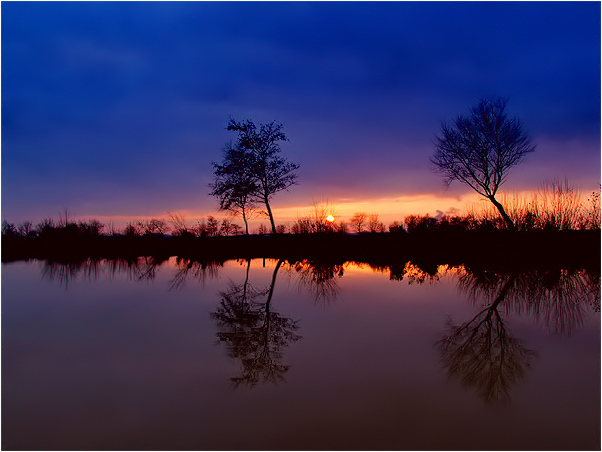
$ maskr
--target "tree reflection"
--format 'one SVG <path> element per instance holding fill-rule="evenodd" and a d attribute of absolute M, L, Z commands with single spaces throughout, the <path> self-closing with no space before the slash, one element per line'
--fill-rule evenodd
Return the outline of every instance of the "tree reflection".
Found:
<path fill-rule="evenodd" d="M 219 329 L 217 336 L 220 342 L 225 342 L 230 357 L 241 361 L 241 375 L 231 379 L 235 387 L 243 385 L 253 387 L 261 382 L 269 382 L 276 384 L 286 381 L 284 377 L 290 366 L 282 364 L 282 350 L 302 338 L 295 333 L 298 328 L 298 322 L 283 316 L 272 309 L 271 304 L 277 275 L 283 261 L 279 259 L 273 272 L 270 286 L 262 290 L 255 289 L 249 282 L 250 260 L 247 264 L 245 283 L 237 285 L 231 282 L 229 289 L 220 293 L 221 300 L 218 309 L 210 315 L 217 323 Z"/>
<path fill-rule="evenodd" d="M 422 264 L 418 265 L 410 261 L 401 264 L 397 263 L 381 268 L 388 268 L 391 280 L 401 281 L 406 277 L 408 284 L 418 284 L 420 285 L 426 282 L 432 283 L 438 281 L 440 277 L 437 264 Z"/>
<path fill-rule="evenodd" d="M 576 328 L 582 326 L 589 310 L 600 311 L 600 275 L 582 270 L 554 269 L 545 271 L 539 270 L 516 274 L 512 285 L 508 290 L 504 305 L 506 313 L 523 314 L 531 314 L 535 320 L 541 323 L 553 333 L 569 334 Z M 468 295 L 471 300 L 476 303 L 480 300 L 489 301 L 500 291 L 505 279 L 503 275 L 485 272 L 466 272 L 459 277 L 459 288 Z"/>
<path fill-rule="evenodd" d="M 152 281 L 156 278 L 158 270 L 167 259 L 154 257 L 142 257 L 130 261 L 118 260 L 116 261 L 126 265 L 125 270 L 129 278 L 133 280 L 144 281 Z"/>
<path fill-rule="evenodd" d="M 457 378 L 464 384 L 476 387 L 477 391 L 487 402 L 509 400 L 509 391 L 525 374 L 535 353 L 525 348 L 521 341 L 511 336 L 498 309 L 501 304 L 505 300 L 517 277 L 513 275 L 506 280 L 491 304 L 482 310 L 468 322 L 460 326 L 455 326 L 450 323 L 450 333 L 438 342 L 444 366 L 447 370 L 450 377 Z"/>
<path fill-rule="evenodd" d="M 180 289 L 184 286 L 186 281 L 190 279 L 195 279 L 201 282 L 203 286 L 208 279 L 217 278 L 219 270 L 223 265 L 223 263 L 214 261 L 204 262 L 176 257 L 176 262 L 177 270 L 169 285 L 169 290 L 175 290 Z"/>
<path fill-rule="evenodd" d="M 485 305 L 483 309 L 469 321 L 460 326 L 450 325 L 450 332 L 437 343 L 442 356 L 443 364 L 450 376 L 476 388 L 479 393 L 487 402 L 509 400 L 509 390 L 523 378 L 535 353 L 525 348 L 520 340 L 511 336 L 502 314 L 531 314 L 536 321 L 544 324 L 552 333 L 569 334 L 576 328 L 582 326 L 589 310 L 600 311 L 600 275 L 583 270 L 549 269 L 522 273 L 504 274 L 494 272 L 465 270 L 457 273 L 459 290 L 466 294 L 472 303 Z"/>
<path fill-rule="evenodd" d="M 79 277 L 92 281 L 97 280 L 102 272 L 102 264 L 100 260 L 96 259 L 86 259 L 82 261 L 65 262 L 51 261 L 44 261 L 41 271 L 42 279 L 46 279 L 50 281 L 56 281 L 67 290 Z"/>
<path fill-rule="evenodd" d="M 318 303 L 330 304 L 338 299 L 340 291 L 336 279 L 342 277 L 344 270 L 342 264 L 331 264 L 305 260 L 292 263 L 291 268 L 295 270 L 299 276 L 298 284 L 299 288 L 304 289 L 312 294 L 314 300 Z"/>
<path fill-rule="evenodd" d="M 514 291 L 510 295 L 511 303 L 510 305 L 515 313 L 530 313 L 539 322 L 546 326 L 551 332 L 561 334 L 570 334 L 573 330 L 582 326 L 590 308 L 599 311 L 600 307 L 600 279 L 584 271 L 557 270 L 544 273 L 536 272 L 521 275 Z"/>
<path fill-rule="evenodd" d="M 42 268 L 42 278 L 57 282 L 66 289 L 78 279 L 82 279 L 92 281 L 96 281 L 102 276 L 110 278 L 114 278 L 116 274 L 125 273 L 129 279 L 141 281 L 145 280 L 150 281 L 154 280 L 157 274 L 158 270 L 165 261 L 165 259 L 153 257 L 139 257 L 141 258 L 126 259 L 122 258 L 114 259 L 98 259 L 90 258 L 79 261 L 68 261 L 64 262 L 50 261 L 44 261 Z"/>

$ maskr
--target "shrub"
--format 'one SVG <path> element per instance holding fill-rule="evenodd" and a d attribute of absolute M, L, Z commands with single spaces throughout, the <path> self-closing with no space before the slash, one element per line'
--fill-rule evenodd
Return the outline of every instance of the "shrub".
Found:
<path fill-rule="evenodd" d="M 401 233 L 406 232 L 406 231 L 402 223 L 397 221 L 394 221 L 393 223 L 389 225 L 389 232 L 392 233 Z"/>
<path fill-rule="evenodd" d="M 172 213 L 168 211 L 167 213 L 170 218 L 170 222 L 172 223 L 172 235 L 177 236 L 181 236 L 193 234 L 197 235 L 194 231 L 190 231 L 186 223 L 186 220 L 184 216 L 178 213 Z"/>
<path fill-rule="evenodd" d="M 236 235 L 241 234 L 242 230 L 241 226 L 234 224 L 231 220 L 227 219 L 223 219 L 220 226 L 220 232 L 219 230 L 220 235 L 228 236 L 229 235 Z"/>
<path fill-rule="evenodd" d="M 334 230 L 339 233 L 345 234 L 348 233 L 349 229 L 348 223 L 342 221 L 335 225 L 334 226 Z"/>
<path fill-rule="evenodd" d="M 363 212 L 356 212 L 352 218 L 351 217 L 350 222 L 354 231 L 360 233 L 362 232 L 366 219 L 367 215 Z"/>
<path fill-rule="evenodd" d="M 3 219 L 2 224 L 2 228 L 1 232 L 3 236 L 8 236 L 12 237 L 18 235 L 18 233 L 17 229 L 13 223 L 10 223 Z"/>
<path fill-rule="evenodd" d="M 123 232 L 125 236 L 130 237 L 136 237 L 141 235 L 141 231 L 139 227 L 136 223 L 132 222 L 129 222 L 125 227 Z"/>
<path fill-rule="evenodd" d="M 405 229 L 409 232 L 420 231 L 434 228 L 437 222 L 437 220 L 428 214 L 424 215 L 410 215 L 404 218 Z"/>
<path fill-rule="evenodd" d="M 217 236 L 221 235 L 219 227 L 219 222 L 212 216 L 208 216 L 207 218 L 206 229 L 206 235 L 209 236 Z"/>
<path fill-rule="evenodd" d="M 385 232 L 385 226 L 380 220 L 379 222 L 378 215 L 376 214 L 372 214 L 369 216 L 368 223 L 368 230 L 372 233 L 376 233 Z"/>
<path fill-rule="evenodd" d="M 265 235 L 270 233 L 268 229 L 264 224 L 260 224 L 257 231 L 257 234 L 261 235 Z"/>
<path fill-rule="evenodd" d="M 82 235 L 90 237 L 93 236 L 99 236 L 104 228 L 104 224 L 100 223 L 97 219 L 93 219 L 86 222 L 81 220 L 78 224 L 78 232 Z"/>

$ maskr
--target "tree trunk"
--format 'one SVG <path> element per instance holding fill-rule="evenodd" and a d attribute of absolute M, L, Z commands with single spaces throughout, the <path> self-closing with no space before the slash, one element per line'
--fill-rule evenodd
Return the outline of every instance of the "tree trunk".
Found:
<path fill-rule="evenodd" d="M 249 235 L 248 223 L 246 217 L 246 215 L 244 207 L 242 207 L 242 215 L 245 226 L 246 235 Z"/>
<path fill-rule="evenodd" d="M 513 286 L 516 279 L 517 278 L 516 273 L 512 273 L 500 291 L 497 297 L 488 309 L 493 310 L 497 310 L 499 304 L 505 299 L 507 294 L 512 286 Z"/>
<path fill-rule="evenodd" d="M 247 264 L 246 275 L 244 284 L 243 289 L 243 299 L 246 303 L 247 295 L 247 289 L 248 285 L 249 273 L 251 263 L 251 259 L 247 259 Z"/>
<path fill-rule="evenodd" d="M 279 269 L 284 261 L 281 258 L 277 263 L 273 273 L 269 291 L 267 299 L 265 306 L 265 312 L 266 316 L 264 322 L 263 328 L 269 331 L 269 325 L 271 317 L 270 312 L 270 305 L 272 298 L 275 286 L 277 274 Z M 267 344 L 268 340 L 266 335 L 265 343 Z"/>
<path fill-rule="evenodd" d="M 277 276 L 279 268 L 280 268 L 284 260 L 280 259 L 277 263 L 277 264 L 273 272 L 272 278 L 268 295 L 266 303 L 266 308 L 267 306 L 266 312 L 269 312 L 269 306 L 272 299 L 273 294 Z"/>
<path fill-rule="evenodd" d="M 494 195 L 490 195 L 492 196 L 488 196 L 488 198 L 498 210 L 505 222 L 509 230 L 513 231 L 517 231 L 517 228 L 512 220 L 506 212 L 502 204 L 500 203 L 496 200 Z"/>
<path fill-rule="evenodd" d="M 276 234 L 277 233 L 276 228 L 274 221 L 272 212 L 270 207 L 269 202 L 267 198 L 264 199 L 264 200 L 269 217 L 271 225 L 272 230 L 272 234 Z"/>

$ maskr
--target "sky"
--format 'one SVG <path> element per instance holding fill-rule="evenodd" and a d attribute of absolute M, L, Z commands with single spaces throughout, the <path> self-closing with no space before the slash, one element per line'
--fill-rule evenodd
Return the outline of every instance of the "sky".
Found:
<path fill-rule="evenodd" d="M 1 186 L 2 218 L 12 222 L 55 217 L 66 209 L 75 217 L 123 222 L 133 218 L 165 217 L 167 211 L 182 213 L 191 219 L 218 214 L 217 201 L 208 195 L 213 161 L 220 161 L 223 147 L 236 137 L 225 129 L 229 118 L 282 123 L 289 140 L 282 145 L 282 156 L 299 164 L 299 184 L 274 196 L 272 204 L 278 224 L 306 214 L 313 203 L 327 202 L 341 218 L 359 210 L 378 214 L 387 222 L 409 214 L 447 212 L 479 198 L 469 188 L 456 182 L 447 189 L 429 162 L 441 123 L 464 113 L 481 98 L 496 96 L 509 98 L 508 113 L 520 119 L 538 147 L 521 165 L 512 169 L 502 191 L 513 193 L 534 191 L 546 180 L 566 178 L 585 193 L 600 188 L 600 2 L 1 2 L 1 86 L 2 102 Z"/>

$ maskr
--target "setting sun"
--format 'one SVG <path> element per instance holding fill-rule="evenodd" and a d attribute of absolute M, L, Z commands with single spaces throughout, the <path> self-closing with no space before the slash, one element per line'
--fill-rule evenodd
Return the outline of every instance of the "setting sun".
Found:
<path fill-rule="evenodd" d="M 331 214 L 329 214 L 326 219 L 327 221 L 333 223 L 335 219 L 333 215 Z"/>

